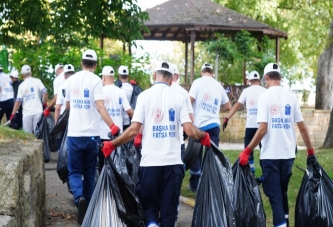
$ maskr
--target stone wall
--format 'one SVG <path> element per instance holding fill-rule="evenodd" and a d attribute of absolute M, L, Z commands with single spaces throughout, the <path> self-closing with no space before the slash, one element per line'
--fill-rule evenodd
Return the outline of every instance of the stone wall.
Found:
<path fill-rule="evenodd" d="M 304 121 L 307 126 L 313 146 L 318 147 L 322 147 L 326 134 L 330 117 L 330 111 L 326 110 L 315 110 L 312 108 L 302 108 L 302 112 Z M 246 111 L 237 111 L 233 117 L 229 120 L 227 128 L 223 133 L 221 126 L 220 138 L 221 142 L 237 142 L 244 143 L 244 138 L 246 119 Z M 297 144 L 304 147 L 304 143 L 298 129 L 297 125 L 295 125 L 297 138 Z M 228 112 L 220 112 L 221 121 L 221 125 L 223 124 L 223 119 L 227 116 Z"/>
<path fill-rule="evenodd" d="M 45 209 L 45 175 L 44 164 L 41 141 L 14 141 L 12 142 L 0 142 L 0 222 L 0 226 L 9 227 L 38 227 L 44 225 Z"/>

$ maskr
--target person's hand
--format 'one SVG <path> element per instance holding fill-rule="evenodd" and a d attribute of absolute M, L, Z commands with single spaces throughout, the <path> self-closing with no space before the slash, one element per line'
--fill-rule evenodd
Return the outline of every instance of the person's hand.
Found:
<path fill-rule="evenodd" d="M 208 149 L 211 145 L 210 141 L 210 137 L 208 133 L 206 132 L 205 131 L 205 136 L 203 138 L 202 137 L 200 141 L 202 145 L 207 147 Z"/>
<path fill-rule="evenodd" d="M 136 85 L 136 84 L 135 80 L 130 80 L 130 84 L 132 85 Z"/>
<path fill-rule="evenodd" d="M 309 151 L 308 149 L 307 164 L 307 165 L 312 164 L 310 163 L 314 164 L 318 161 L 317 160 L 314 154 L 314 149 L 310 149 Z"/>
<path fill-rule="evenodd" d="M 134 146 L 135 148 L 139 148 L 141 146 L 142 140 L 142 134 L 139 133 L 139 135 L 138 133 L 134 139 Z"/>
<path fill-rule="evenodd" d="M 110 127 L 111 133 L 113 136 L 117 135 L 119 133 L 120 129 L 120 128 L 113 123 Z"/>
<path fill-rule="evenodd" d="M 111 154 L 115 149 L 115 148 L 112 143 L 113 142 L 108 141 L 104 141 L 106 142 L 103 142 L 103 146 L 101 150 L 105 158 L 109 157 Z"/>
<path fill-rule="evenodd" d="M 239 158 L 239 163 L 241 166 L 245 166 L 248 162 L 249 157 L 252 151 L 250 148 L 247 147 L 240 153 Z"/>
<path fill-rule="evenodd" d="M 225 130 L 228 124 L 228 122 L 229 118 L 224 118 L 223 125 L 222 130 L 223 128 L 223 132 Z"/>
<path fill-rule="evenodd" d="M 45 108 L 44 112 L 43 110 L 43 114 L 46 118 L 46 116 L 50 115 L 50 109 L 49 108 Z"/>
<path fill-rule="evenodd" d="M 43 104 L 43 110 L 47 108 L 47 103 L 45 101 Z"/>
<path fill-rule="evenodd" d="M 15 114 L 11 114 L 10 119 L 8 120 L 12 121 L 12 120 L 15 116 Z"/>

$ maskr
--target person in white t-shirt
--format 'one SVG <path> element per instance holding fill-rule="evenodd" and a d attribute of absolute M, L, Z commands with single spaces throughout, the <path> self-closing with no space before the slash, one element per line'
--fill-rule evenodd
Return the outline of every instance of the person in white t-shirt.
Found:
<path fill-rule="evenodd" d="M 58 91 L 56 97 L 55 119 L 55 123 L 57 123 L 58 120 L 60 115 L 65 111 L 66 107 L 66 102 L 65 100 L 66 92 L 67 79 L 74 74 L 75 74 L 75 69 L 73 65 L 69 64 L 68 64 L 64 66 L 64 70 L 63 71 L 65 80 L 66 80 L 64 83 L 62 83 L 58 89 Z"/>
<path fill-rule="evenodd" d="M 60 63 L 55 66 L 55 78 L 53 82 L 54 97 L 53 98 L 47 107 L 46 105 L 45 107 L 44 114 L 47 115 L 49 114 L 51 109 L 56 105 L 57 96 L 59 89 L 59 88 L 66 80 L 64 74 L 64 66 Z"/>
<path fill-rule="evenodd" d="M 220 118 L 219 111 L 226 111 L 230 110 L 231 106 L 229 99 L 222 85 L 217 81 L 213 77 L 213 68 L 211 64 L 204 63 L 201 68 L 201 78 L 194 80 L 191 86 L 189 93 L 194 112 L 194 125 L 200 129 L 205 131 L 209 134 L 211 139 L 217 147 L 219 146 L 220 122 Z M 202 150 L 201 151 L 195 162 L 190 169 L 190 185 L 188 189 L 195 192 L 197 190 L 198 184 L 200 178 L 201 172 Z"/>
<path fill-rule="evenodd" d="M 40 79 L 32 77 L 31 70 L 30 66 L 26 65 L 23 65 L 21 71 L 22 76 L 24 81 L 19 85 L 17 97 L 14 106 L 11 117 L 12 121 L 22 102 L 23 116 L 23 130 L 28 133 L 33 133 L 38 122 L 39 118 L 43 112 L 42 96 L 45 103 L 47 102 L 47 90 L 43 84 Z"/>
<path fill-rule="evenodd" d="M 104 106 L 104 98 L 102 80 L 94 73 L 97 63 L 97 53 L 93 50 L 87 50 L 83 53 L 81 63 L 82 71 L 76 73 L 67 80 L 66 93 L 66 109 L 70 111 L 68 123 L 67 143 L 68 157 L 69 184 L 74 196 L 75 203 L 78 209 L 77 221 L 81 225 L 84 218 L 86 210 L 93 193 L 95 185 L 95 178 L 97 159 L 99 151 L 98 144 L 100 137 L 100 118 L 102 118 L 109 127 L 113 136 L 119 132 L 119 127 L 115 125 Z M 81 173 L 84 177 L 84 184 L 82 180 Z"/>
<path fill-rule="evenodd" d="M 264 79 L 268 88 L 265 92 L 260 95 L 258 102 L 257 122 L 259 123 L 259 127 L 254 137 L 245 149 L 240 153 L 239 160 L 240 165 L 246 165 L 253 149 L 261 142 L 262 146 L 260 156 L 260 162 L 264 176 L 263 187 L 264 192 L 269 199 L 273 212 L 273 224 L 277 227 L 287 227 L 289 222 L 289 217 L 288 198 L 287 194 L 289 181 L 292 173 L 292 168 L 295 157 L 296 137 L 294 124 L 297 124 L 298 127 L 308 151 L 307 163 L 316 162 L 314 152 L 306 126 L 299 106 L 297 97 L 291 92 L 282 87 L 280 82 L 281 78 L 279 65 L 275 63 L 269 63 L 264 70 Z"/>
<path fill-rule="evenodd" d="M 245 131 L 244 144 L 244 148 L 246 148 L 254 136 L 258 128 L 257 118 L 258 104 L 258 99 L 261 94 L 266 91 L 266 88 L 260 86 L 260 82 L 261 82 L 259 73 L 256 71 L 251 71 L 249 75 L 248 80 L 251 85 L 250 87 L 244 89 L 241 94 L 239 98 L 237 103 L 233 106 L 226 118 L 224 118 L 223 127 L 223 132 L 226 128 L 229 120 L 238 110 L 242 105 L 246 104 L 247 114 L 246 127 Z M 252 152 L 249 159 L 249 162 L 252 172 L 255 173 L 255 165 L 254 161 L 253 152 Z M 258 145 L 261 146 L 261 144 Z"/>
<path fill-rule="evenodd" d="M 103 72 L 99 74 L 102 75 L 104 99 L 104 105 L 109 115 L 112 119 L 115 124 L 119 126 L 121 134 L 123 131 L 123 112 L 126 112 L 131 119 L 133 115 L 133 110 L 130 105 L 127 99 L 125 92 L 116 86 L 114 84 L 114 69 L 110 66 L 104 66 L 102 71 Z M 100 126 L 100 137 L 102 142 L 111 140 L 108 136 L 109 130 L 110 132 L 108 125 L 101 119 Z M 101 171 L 104 165 L 104 157 L 102 152 L 100 150 L 99 157 L 99 164 L 100 162 L 99 170 Z"/>
<path fill-rule="evenodd" d="M 109 142 L 105 142 L 102 151 L 107 158 L 116 147 L 128 142 L 132 140 L 138 133 L 142 125 L 142 155 L 139 172 L 139 186 L 137 190 L 138 195 L 142 204 L 146 226 L 149 227 L 158 227 L 160 222 L 162 226 L 171 227 L 175 224 L 182 180 L 184 176 L 184 169 L 181 158 L 180 149 L 180 141 L 179 128 L 182 126 L 187 135 L 195 139 L 200 140 L 203 145 L 209 147 L 210 143 L 209 134 L 200 130 L 192 124 L 188 114 L 184 98 L 170 88 L 170 85 L 173 74 L 170 63 L 162 62 L 156 70 L 154 74 L 155 83 L 151 88 L 144 91 L 138 96 L 136 108 L 130 127 L 121 135 L 115 139 Z"/>
<path fill-rule="evenodd" d="M 7 121 L 9 121 L 13 109 L 14 103 L 14 95 L 13 88 L 11 84 L 11 80 L 8 74 L 4 73 L 3 70 L 2 66 L 0 64 L 0 123 L 1 125 L 1 120 L 5 114 L 6 116 Z"/>
<path fill-rule="evenodd" d="M 133 90 L 133 85 L 137 83 L 133 80 L 132 79 L 129 83 L 129 73 L 128 66 L 121 65 L 118 70 L 118 79 L 115 84 L 117 86 L 123 90 L 125 92 L 128 102 L 130 102 L 132 96 Z M 123 129 L 126 130 L 129 126 L 131 124 L 130 119 L 127 113 L 125 112 L 123 112 Z"/>

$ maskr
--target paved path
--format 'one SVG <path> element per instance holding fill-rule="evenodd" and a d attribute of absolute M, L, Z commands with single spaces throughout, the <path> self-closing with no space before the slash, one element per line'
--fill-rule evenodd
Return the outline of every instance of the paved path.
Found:
<path fill-rule="evenodd" d="M 45 164 L 46 190 L 46 210 L 47 214 L 46 221 L 46 227 L 58 227 L 62 226 L 71 227 L 76 227 L 81 226 L 77 224 L 76 217 L 77 210 L 73 200 L 73 196 L 67 191 L 67 185 L 62 183 L 58 176 L 56 171 L 57 159 L 57 152 L 52 153 L 52 158 L 50 162 Z M 185 204 L 180 204 L 179 215 L 177 223 L 177 227 L 187 227 L 191 226 L 192 215 L 193 213 L 193 208 Z"/>

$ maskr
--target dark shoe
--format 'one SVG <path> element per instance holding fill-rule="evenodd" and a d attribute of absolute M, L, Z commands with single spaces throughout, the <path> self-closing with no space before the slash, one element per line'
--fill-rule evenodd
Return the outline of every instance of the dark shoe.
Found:
<path fill-rule="evenodd" d="M 85 198 L 81 197 L 80 197 L 77 205 L 78 211 L 77 220 L 80 225 L 82 224 L 84 217 L 86 212 L 87 206 Z"/>
<path fill-rule="evenodd" d="M 264 176 L 262 175 L 261 177 L 257 178 L 256 177 L 256 181 L 258 185 L 259 186 L 264 180 Z"/>

